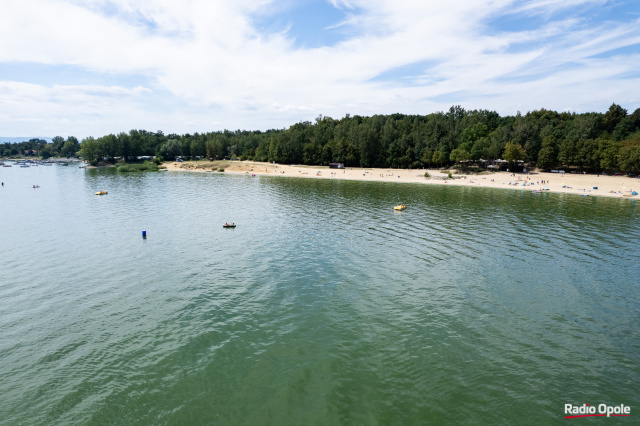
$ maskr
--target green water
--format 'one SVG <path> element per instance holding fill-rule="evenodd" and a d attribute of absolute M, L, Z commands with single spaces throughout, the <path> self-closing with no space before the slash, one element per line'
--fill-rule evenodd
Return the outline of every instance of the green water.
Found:
<path fill-rule="evenodd" d="M 0 169 L 0 293 L 0 425 L 125 424 L 244 424 L 248 425 L 355 424 L 548 424 L 579 420 L 564 420 L 564 404 L 625 404 L 633 408 L 627 422 L 638 416 L 636 405 L 640 400 L 639 211 L 636 201 L 489 189 L 202 174 L 168 172 L 120 175 L 111 170 L 86 170 L 71 166 Z M 394 212 L 391 207 L 401 201 L 409 206 L 405 212 Z M 222 229 L 223 222 L 236 222 L 236 229 Z"/>

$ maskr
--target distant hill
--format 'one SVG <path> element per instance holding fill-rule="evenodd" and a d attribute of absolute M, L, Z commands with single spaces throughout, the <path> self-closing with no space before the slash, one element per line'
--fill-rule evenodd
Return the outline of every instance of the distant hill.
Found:
<path fill-rule="evenodd" d="M 0 135 L 0 143 L 13 142 L 17 142 L 15 143 L 28 141 L 31 139 L 42 139 L 48 141 L 46 142 L 51 142 L 52 138 L 50 137 L 1 137 Z"/>

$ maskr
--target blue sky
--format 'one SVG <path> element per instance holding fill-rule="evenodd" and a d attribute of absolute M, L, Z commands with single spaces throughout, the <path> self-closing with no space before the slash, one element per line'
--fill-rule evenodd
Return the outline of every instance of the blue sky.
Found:
<path fill-rule="evenodd" d="M 322 115 L 334 117 L 396 113 L 423 114 L 442 111 L 457 103 L 467 109 L 490 109 L 506 116 L 543 108 L 572 112 L 606 111 L 613 101 L 631 112 L 640 106 L 640 7 L 638 0 L 466 0 L 462 2 L 387 0 L 234 0 L 3 0 L 0 4 L 0 102 L 0 136 L 98 136 L 137 129 L 179 134 L 227 129 L 263 130 L 284 127 Z"/>

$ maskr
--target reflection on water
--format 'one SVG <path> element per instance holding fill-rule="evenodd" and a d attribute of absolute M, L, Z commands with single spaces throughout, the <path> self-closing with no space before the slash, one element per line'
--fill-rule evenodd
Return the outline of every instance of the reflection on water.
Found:
<path fill-rule="evenodd" d="M 175 173 L 119 174 L 113 170 L 43 167 L 3 170 L 0 215 L 2 221 L 0 306 L 0 417 L 10 424 L 122 423 L 367 424 L 446 423 L 546 423 L 563 417 L 563 404 L 588 402 L 632 405 L 638 398 L 639 333 L 637 204 L 631 201 L 504 190 L 285 178 L 255 178 L 207 173 Z M 391 208 L 400 201 L 409 207 L 401 213 Z M 224 222 L 236 222 L 237 229 L 222 229 Z M 92 195 L 101 189 L 110 192 L 104 197 Z"/>

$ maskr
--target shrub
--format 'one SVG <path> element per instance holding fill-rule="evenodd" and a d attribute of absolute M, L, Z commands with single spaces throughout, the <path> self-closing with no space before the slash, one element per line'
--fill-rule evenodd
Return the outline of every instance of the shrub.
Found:
<path fill-rule="evenodd" d="M 137 172 L 154 171 L 158 171 L 158 165 L 153 162 L 146 162 L 142 164 L 133 164 L 121 165 L 117 166 L 117 172 Z"/>
<path fill-rule="evenodd" d="M 424 176 L 425 178 L 429 178 L 430 176 L 429 172 L 425 172 Z"/>
<path fill-rule="evenodd" d="M 219 167 L 218 172 L 224 172 L 224 168 L 220 168 Z"/>

